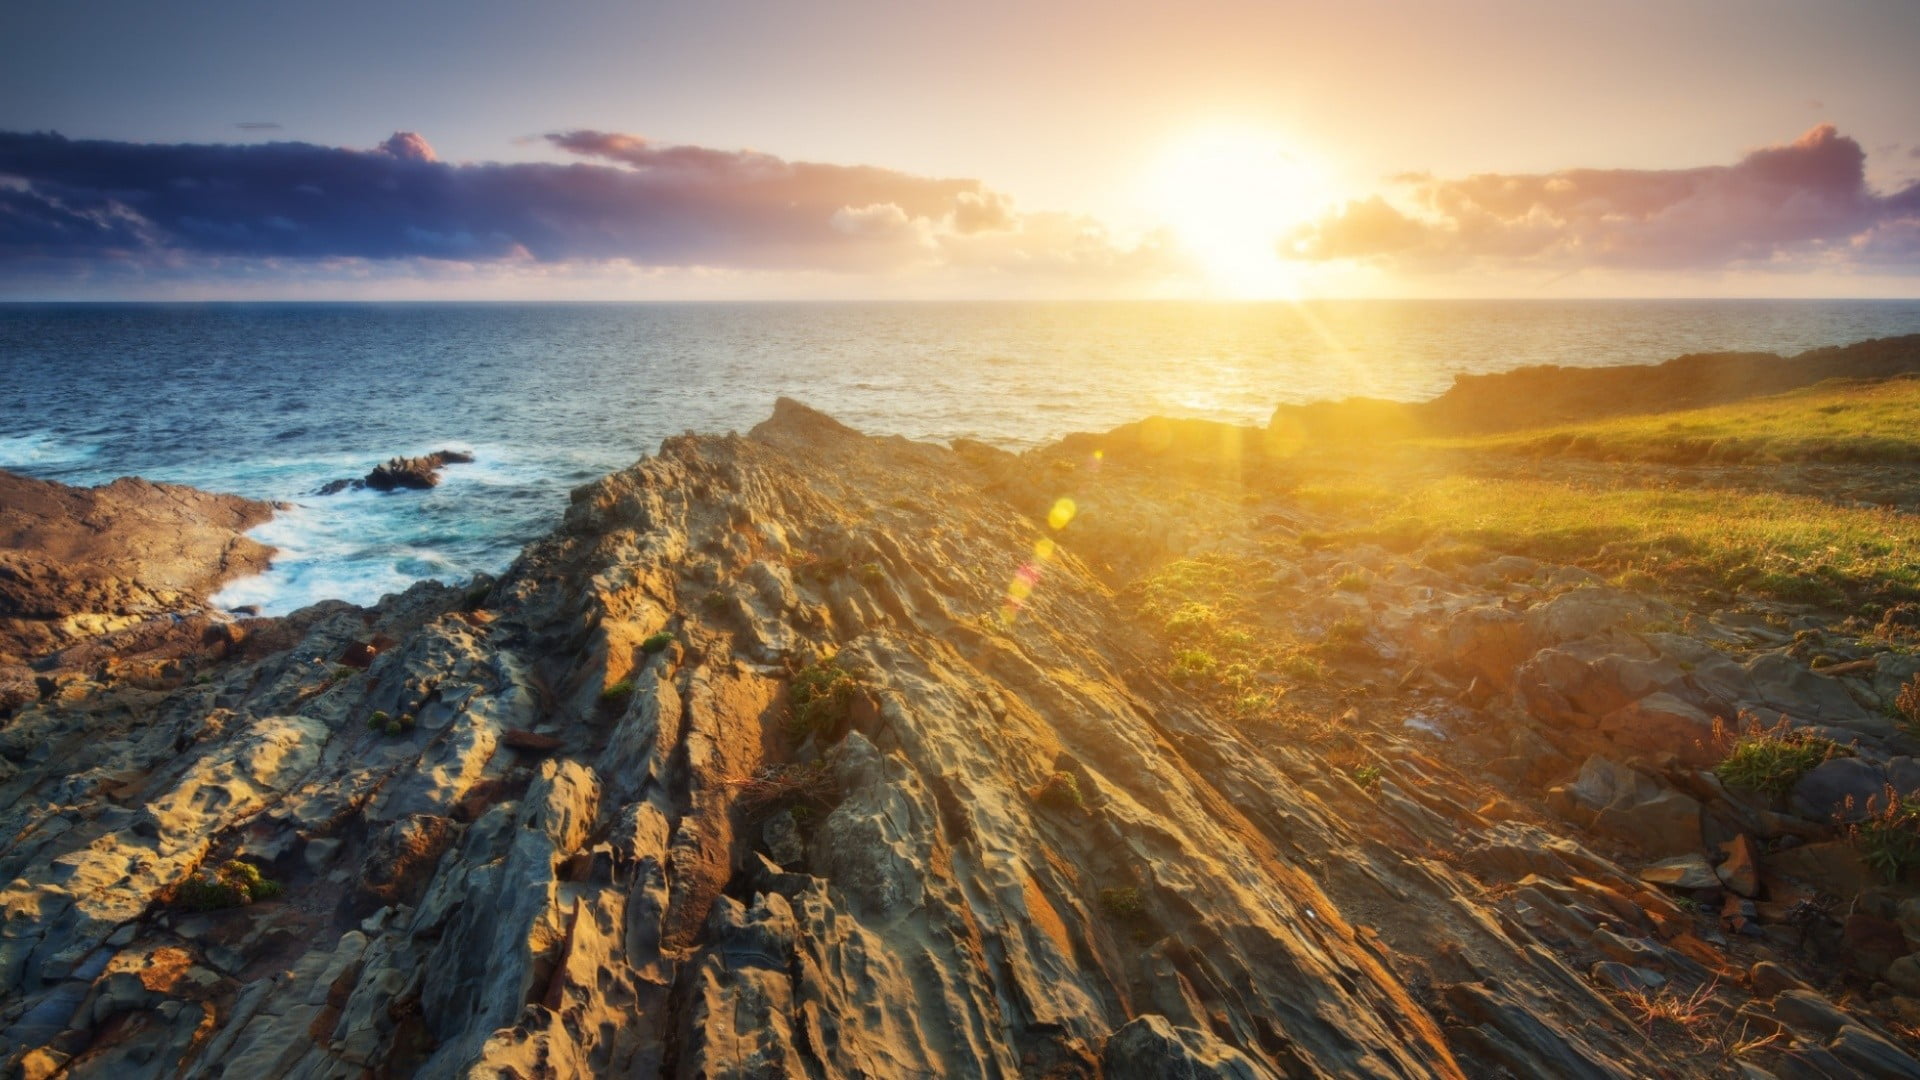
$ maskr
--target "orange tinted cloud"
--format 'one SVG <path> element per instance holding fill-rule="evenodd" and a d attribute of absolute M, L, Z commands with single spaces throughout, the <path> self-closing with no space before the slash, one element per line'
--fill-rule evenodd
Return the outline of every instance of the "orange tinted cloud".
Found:
<path fill-rule="evenodd" d="M 1756 150 L 1734 165 L 1668 170 L 1572 169 L 1542 174 L 1482 174 L 1459 179 L 1438 179 L 1416 173 L 1397 178 L 1409 194 L 1405 210 L 1379 197 L 1353 203 L 1289 238 L 1289 253 L 1307 259 L 1362 259 L 1403 266 L 1442 266 L 1480 260 L 1576 267 L 1687 269 L 1745 266 L 1791 267 L 1849 261 L 1920 268 L 1920 183 L 1886 196 L 1868 188 L 1860 144 L 1824 123 L 1790 143 Z"/>

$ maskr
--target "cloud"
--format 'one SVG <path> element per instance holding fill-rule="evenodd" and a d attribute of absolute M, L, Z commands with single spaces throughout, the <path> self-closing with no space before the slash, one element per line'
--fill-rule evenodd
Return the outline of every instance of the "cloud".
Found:
<path fill-rule="evenodd" d="M 1284 246 L 1295 258 L 1360 259 L 1392 265 L 1442 267 L 1475 260 L 1563 268 L 1599 267 L 1644 270 L 1692 270 L 1736 267 L 1789 269 L 1866 262 L 1920 270 L 1920 251 L 1909 241 L 1920 215 L 1920 183 L 1887 196 L 1874 192 L 1865 182 L 1865 153 L 1857 142 L 1823 123 L 1791 143 L 1756 150 L 1734 165 L 1670 170 L 1574 169 L 1544 174 L 1486 174 L 1443 180 L 1416 173 L 1404 178 L 1408 206 L 1397 206 L 1380 197 L 1353 203 L 1296 233 Z"/>
<path fill-rule="evenodd" d="M 438 160 L 438 156 L 426 139 L 416 132 L 396 132 L 385 141 L 378 146 L 379 150 L 403 161 L 434 162 Z"/>
<path fill-rule="evenodd" d="M 977 268 L 1000 253 L 1004 269 L 1071 263 L 1152 272 L 1161 248 L 1122 249 L 1107 238 L 1014 210 L 1011 201 L 974 180 L 929 178 L 877 167 L 796 162 L 763 153 L 660 144 L 633 135 L 567 130 L 546 141 L 580 160 L 564 163 L 457 163 L 441 161 L 425 137 L 400 131 L 372 150 L 339 149 L 291 141 L 242 145 L 156 144 L 70 139 L 54 133 L 0 133 L 0 271 L 74 274 L 74 264 L 166 267 L 268 260 L 283 274 L 322 260 L 441 260 L 449 263 L 539 265 L 603 262 L 624 267 L 858 273 L 959 265 Z"/>
<path fill-rule="evenodd" d="M 279 131 L 284 126 L 277 122 L 269 121 L 244 121 L 236 122 L 233 126 L 239 130 L 252 132 L 261 131 Z"/>

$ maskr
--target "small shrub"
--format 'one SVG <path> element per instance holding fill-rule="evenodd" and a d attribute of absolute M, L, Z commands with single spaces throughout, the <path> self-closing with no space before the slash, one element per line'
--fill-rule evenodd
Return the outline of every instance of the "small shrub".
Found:
<path fill-rule="evenodd" d="M 1075 775 L 1066 771 L 1055 771 L 1039 790 L 1035 800 L 1042 805 L 1061 810 L 1077 810 L 1084 807 L 1085 801 Z"/>
<path fill-rule="evenodd" d="M 1178 639 L 1190 639 L 1211 631 L 1219 621 L 1218 612 L 1210 605 L 1198 602 L 1188 602 L 1183 604 L 1168 617 L 1165 623 L 1165 632 L 1170 637 Z"/>
<path fill-rule="evenodd" d="M 396 720 L 403 730 L 411 730 L 416 726 L 417 722 L 415 715 L 411 713 L 404 713 Z"/>
<path fill-rule="evenodd" d="M 702 599 L 702 606 L 711 612 L 721 612 L 726 608 L 729 599 L 728 594 L 723 591 L 716 589 L 708 592 Z"/>
<path fill-rule="evenodd" d="M 1129 920 L 1137 918 L 1144 914 L 1145 906 L 1141 891 L 1133 887 L 1114 887 L 1102 889 L 1099 894 L 1099 902 L 1104 912 L 1110 917 L 1121 920 Z"/>
<path fill-rule="evenodd" d="M 1728 755 L 1715 769 L 1716 775 L 1730 787 L 1763 793 L 1777 798 L 1786 796 L 1803 775 L 1842 750 L 1836 743 L 1808 732 L 1791 730 L 1785 720 L 1773 728 L 1764 729 L 1754 722 L 1737 739 Z"/>
<path fill-rule="evenodd" d="M 650 636 L 642 642 L 640 648 L 645 654 L 657 654 L 675 642 L 675 635 L 669 631 L 661 631 Z"/>
<path fill-rule="evenodd" d="M 1869 806 L 1872 812 L 1866 820 L 1853 828 L 1852 835 L 1863 859 L 1890 884 L 1896 883 L 1911 870 L 1920 866 L 1920 792 L 1902 797 L 1890 785 L 1881 799 L 1871 800 Z"/>
<path fill-rule="evenodd" d="M 627 701 L 633 694 L 635 690 L 634 681 L 630 678 L 624 678 L 604 688 L 599 695 L 600 703 L 607 705 L 620 705 Z"/>
<path fill-rule="evenodd" d="M 396 720 L 389 720 L 387 723 L 387 734 L 396 736 L 407 729 L 400 726 L 400 721 Z"/>
<path fill-rule="evenodd" d="M 797 739 L 835 727 L 848 718 L 853 702 L 863 685 L 857 677 L 840 667 L 833 657 L 799 670 L 793 678 L 789 691 L 789 699 L 792 711 L 788 724 L 789 732 Z"/>
<path fill-rule="evenodd" d="M 282 890 L 279 884 L 263 877 L 258 868 L 250 863 L 238 859 L 226 861 L 215 870 L 196 872 L 176 889 L 176 899 L 189 908 L 202 911 L 215 910 L 247 905 L 279 895 Z"/>
<path fill-rule="evenodd" d="M 750 777 L 728 780 L 728 784 L 740 790 L 738 805 L 749 820 L 767 816 L 781 809 L 791 809 L 798 823 L 810 821 L 815 811 L 829 809 L 839 801 L 839 788 L 831 770 L 823 761 L 805 764 L 784 764 L 763 766 Z"/>
<path fill-rule="evenodd" d="M 1281 674 L 1296 681 L 1305 682 L 1319 682 L 1325 678 L 1325 666 L 1318 660 L 1308 655 L 1296 653 L 1281 660 L 1279 664 L 1279 670 Z"/>
<path fill-rule="evenodd" d="M 388 713 L 377 710 L 369 715 L 366 725 L 369 730 L 383 730 L 390 718 Z"/>
<path fill-rule="evenodd" d="M 1902 686 L 1896 696 L 1894 705 L 1903 725 L 1911 733 L 1920 735 L 1920 675 L 1916 675 Z"/>
<path fill-rule="evenodd" d="M 883 568 L 879 563 L 869 562 L 862 566 L 859 575 L 861 581 L 867 584 L 877 584 L 885 581 L 885 573 Z"/>
<path fill-rule="evenodd" d="M 1204 649 L 1192 648 L 1180 650 L 1175 653 L 1170 674 L 1175 681 L 1184 683 L 1198 680 L 1212 673 L 1218 665 L 1216 658 Z"/>
<path fill-rule="evenodd" d="M 1370 789 L 1376 785 L 1381 778 L 1382 772 L 1380 766 L 1369 764 L 1354 766 L 1350 773 L 1351 780 L 1363 788 Z"/>
<path fill-rule="evenodd" d="M 1365 592 L 1370 589 L 1372 582 L 1370 577 L 1360 571 L 1351 571 L 1342 575 L 1334 584 L 1337 589 L 1350 592 Z"/>

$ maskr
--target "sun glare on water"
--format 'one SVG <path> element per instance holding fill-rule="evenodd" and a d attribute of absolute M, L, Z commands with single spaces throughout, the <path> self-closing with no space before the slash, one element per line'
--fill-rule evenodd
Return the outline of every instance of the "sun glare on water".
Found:
<path fill-rule="evenodd" d="M 1298 298 L 1301 290 L 1301 264 L 1281 257 L 1277 246 L 1286 235 L 1318 214 L 1331 199 L 1324 170 L 1277 135 L 1253 129 L 1217 128 L 1195 132 L 1169 146 L 1150 180 L 1148 196 L 1159 216 L 1173 228 L 1183 248 L 1201 263 L 1218 294 L 1239 298 Z"/>

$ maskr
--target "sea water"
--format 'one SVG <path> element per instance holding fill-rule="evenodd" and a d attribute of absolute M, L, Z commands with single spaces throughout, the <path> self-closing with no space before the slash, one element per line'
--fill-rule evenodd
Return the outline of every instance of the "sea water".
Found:
<path fill-rule="evenodd" d="M 254 534 L 280 550 L 269 573 L 229 584 L 217 600 L 279 614 L 327 597 L 367 603 L 425 577 L 451 581 L 504 569 L 523 545 L 556 523 L 571 488 L 655 451 L 663 437 L 685 431 L 744 431 L 767 416 L 776 396 L 793 396 L 865 431 L 941 441 L 964 436 L 1019 449 L 1075 431 L 1096 431 L 1155 414 L 1263 424 L 1276 404 L 1357 395 L 1413 400 L 1443 392 L 1454 376 L 1545 363 L 1583 366 L 1657 362 L 1693 350 L 1792 351 L 1920 330 L 1920 301 L 1349 301 L 1308 303 L 580 304 L 0 304 L 0 468 L 81 485 L 135 475 L 292 504 Z M 313 494 L 327 480 L 359 477 L 384 458 L 445 448 L 471 450 L 477 462 L 447 467 L 441 486 L 426 492 Z"/>

